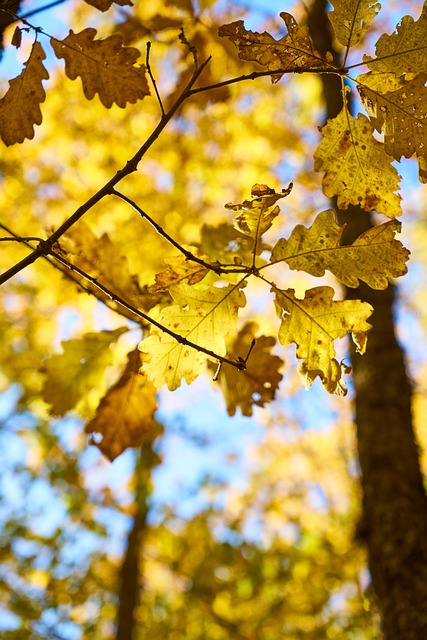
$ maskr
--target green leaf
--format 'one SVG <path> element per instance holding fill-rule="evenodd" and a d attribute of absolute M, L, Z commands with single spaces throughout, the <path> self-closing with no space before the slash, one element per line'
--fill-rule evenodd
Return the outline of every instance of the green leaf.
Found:
<path fill-rule="evenodd" d="M 51 405 L 50 414 L 56 416 L 62 416 L 77 405 L 80 400 L 94 388 L 98 387 L 104 376 L 105 368 L 111 364 L 113 356 L 110 346 L 115 343 L 122 334 L 129 330 L 125 326 L 112 331 L 102 331 L 98 333 L 86 333 L 79 339 L 73 339 L 62 342 L 63 353 L 54 355 L 46 359 L 40 370 L 46 377 L 41 396 L 44 401 Z"/>
<path fill-rule="evenodd" d="M 293 230 L 289 239 L 280 239 L 274 248 L 271 259 L 272 263 L 283 261 L 292 269 L 301 270 L 318 277 L 323 276 L 326 270 L 330 271 L 344 284 L 349 287 L 357 287 L 360 279 L 374 289 L 386 289 L 389 283 L 389 278 L 403 276 L 407 271 L 406 263 L 410 254 L 394 236 L 401 228 L 399 221 L 393 220 L 367 230 L 350 245 L 340 245 L 341 237 L 346 227 L 335 224 L 335 211 L 327 210 L 318 215 L 310 229 L 298 224 Z"/>

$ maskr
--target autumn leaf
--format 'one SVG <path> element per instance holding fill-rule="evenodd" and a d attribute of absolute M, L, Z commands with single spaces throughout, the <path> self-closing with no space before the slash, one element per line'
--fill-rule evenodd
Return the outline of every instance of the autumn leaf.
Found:
<path fill-rule="evenodd" d="M 427 4 L 425 1 L 420 18 L 416 21 L 409 15 L 403 17 L 398 24 L 394 33 L 390 35 L 386 34 L 381 35 L 375 46 L 376 59 L 364 55 L 364 61 L 372 71 L 381 72 L 391 72 L 397 75 L 402 75 L 409 72 L 422 72 L 427 73 Z"/>
<path fill-rule="evenodd" d="M 164 261 L 166 268 L 163 272 L 155 275 L 155 284 L 149 287 L 150 291 L 155 292 L 169 289 L 170 286 L 177 284 L 185 280 L 191 285 L 199 283 L 207 274 L 210 270 L 198 263 L 187 258 L 181 253 L 179 255 L 165 258 Z M 182 247 L 205 262 L 210 263 L 208 256 L 200 253 L 197 247 L 184 245 Z"/>
<path fill-rule="evenodd" d="M 153 417 L 157 407 L 157 403 L 154 386 L 145 378 L 138 374 L 141 363 L 140 352 L 136 349 L 129 353 L 125 370 L 118 381 L 107 393 L 101 401 L 96 411 L 96 416 L 85 426 L 85 432 L 102 436 L 102 441 L 94 440 L 99 448 L 110 460 L 114 460 L 127 448 L 140 446 L 145 439 L 152 441 L 158 434 L 158 427 Z"/>
<path fill-rule="evenodd" d="M 328 14 L 334 30 L 336 37 L 341 44 L 346 47 L 350 47 L 355 45 L 362 40 L 372 21 L 375 18 L 381 7 L 379 3 L 374 0 L 330 0 L 335 10 Z"/>
<path fill-rule="evenodd" d="M 255 344 L 248 359 L 246 369 L 242 371 L 236 371 L 235 367 L 226 363 L 222 365 L 218 378 L 227 404 L 227 410 L 230 416 L 234 416 L 239 406 L 243 416 L 251 416 L 253 412 L 253 404 L 262 407 L 274 399 L 275 393 L 283 376 L 278 372 L 284 362 L 279 357 L 271 354 L 271 350 L 276 343 L 275 337 L 262 335 L 256 338 Z M 258 325 L 254 322 L 247 322 L 232 341 L 231 347 L 226 355 L 231 359 L 245 358 L 249 351 L 258 331 Z"/>
<path fill-rule="evenodd" d="M 254 239 L 254 255 L 258 254 L 260 250 L 259 240 L 264 233 L 270 228 L 274 220 L 280 212 L 280 208 L 275 204 L 278 200 L 288 195 L 293 187 L 291 182 L 287 189 L 283 189 L 281 193 L 277 193 L 272 189 L 266 185 L 255 184 L 252 188 L 251 194 L 254 198 L 250 201 L 246 200 L 242 203 L 236 204 L 229 203 L 224 206 L 234 211 L 241 211 L 242 213 L 234 219 L 234 225 L 236 229 L 242 233 L 251 237 Z"/>
<path fill-rule="evenodd" d="M 177 304 L 163 309 L 160 314 L 159 322 L 176 334 L 223 357 L 226 352 L 226 337 L 236 332 L 238 308 L 245 306 L 245 295 L 234 285 L 220 288 L 212 286 L 197 288 L 184 284 L 171 286 L 169 291 Z M 207 355 L 187 345 L 178 342 L 171 336 L 154 327 L 150 336 L 140 343 L 139 348 L 143 354 L 143 364 L 141 370 L 157 388 L 166 383 L 169 389 L 173 390 L 180 386 L 183 377 L 189 384 L 204 370 Z"/>
<path fill-rule="evenodd" d="M 334 340 L 343 337 L 350 331 L 357 346 L 357 351 L 363 353 L 366 347 L 367 333 L 372 327 L 366 321 L 374 309 L 367 303 L 356 300 L 333 301 L 334 291 L 331 287 L 321 286 L 306 291 L 304 299 L 296 299 L 294 289 L 280 291 L 275 289 L 276 294 L 275 303 L 277 315 L 282 320 L 279 332 L 279 342 L 285 346 L 295 342 L 297 357 L 303 361 L 300 371 L 303 375 L 306 387 L 310 387 L 315 378 L 319 376 L 326 390 L 330 393 L 345 395 L 346 391 L 342 378 L 343 369 L 335 358 Z"/>
<path fill-rule="evenodd" d="M 327 66 L 319 53 L 315 51 L 307 27 L 300 27 L 293 16 L 285 11 L 279 14 L 284 20 L 288 33 L 278 41 L 267 32 L 259 33 L 245 30 L 243 19 L 220 27 L 218 32 L 220 37 L 228 37 L 239 51 L 239 57 L 243 60 L 254 61 L 265 67 L 270 71 L 282 69 L 296 69 Z M 274 74 L 271 82 L 277 82 L 283 74 Z M 330 56 L 326 56 L 328 61 Z"/>
<path fill-rule="evenodd" d="M 133 6 L 132 0 L 85 0 L 86 3 L 94 7 L 103 12 L 107 11 L 114 4 L 121 6 Z"/>
<path fill-rule="evenodd" d="M 74 265 L 87 273 L 119 297 L 137 308 L 147 311 L 156 305 L 162 298 L 155 292 L 149 291 L 147 286 L 141 287 L 137 275 L 131 273 L 128 261 L 117 246 L 110 239 L 106 232 L 100 237 L 95 236 L 90 227 L 83 221 L 79 221 L 79 224 L 71 228 L 61 240 L 61 248 L 66 254 L 66 258 Z M 109 300 L 108 296 L 97 289 L 96 294 L 100 299 Z M 91 282 L 85 284 L 92 289 Z"/>
<path fill-rule="evenodd" d="M 317 216 L 312 226 L 308 229 L 302 225 L 297 225 L 292 232 L 289 240 L 280 239 L 274 248 L 271 259 L 272 264 L 283 261 L 292 269 L 302 270 L 314 276 L 323 276 L 326 270 L 330 271 L 344 284 L 349 287 L 357 287 L 360 279 L 374 289 L 386 289 L 389 283 L 389 278 L 403 276 L 407 271 L 406 263 L 410 253 L 394 236 L 396 232 L 400 232 L 400 222 L 393 220 L 368 229 L 350 245 L 339 245 L 345 228 L 336 224 L 334 210 L 326 210 Z"/>
<path fill-rule="evenodd" d="M 52 38 L 51 43 L 57 58 L 64 58 L 66 75 L 74 81 L 80 75 L 82 82 L 84 94 L 87 99 L 92 99 L 97 92 L 103 105 L 109 109 L 114 103 L 123 109 L 127 103 L 134 103 L 150 94 L 143 65 L 135 66 L 135 62 L 141 56 L 137 48 L 123 46 L 123 39 L 118 33 L 103 39 L 94 40 L 97 30 L 88 27 L 76 35 L 71 29 L 69 34 L 62 42 Z"/>
<path fill-rule="evenodd" d="M 26 138 L 31 140 L 34 136 L 34 125 L 39 125 L 43 121 L 39 104 L 45 101 L 45 92 L 41 80 L 47 80 L 49 75 L 42 63 L 46 56 L 41 45 L 37 40 L 33 45 L 28 59 L 21 74 L 15 78 L 9 81 L 9 89 L 0 102 L 0 137 L 7 146 L 23 142 Z"/>
<path fill-rule="evenodd" d="M 323 137 L 314 155 L 314 170 L 325 172 L 322 183 L 324 194 L 329 197 L 338 196 L 337 205 L 342 209 L 347 209 L 350 204 L 359 205 L 367 211 L 375 210 L 390 217 L 401 216 L 401 197 L 394 192 L 399 189 L 399 174 L 391 164 L 392 158 L 386 153 L 384 145 L 373 137 L 374 128 L 366 116 L 359 114 L 356 120 L 345 106 L 336 118 L 328 120 L 327 124 L 320 129 Z"/>
<path fill-rule="evenodd" d="M 359 94 L 375 128 L 380 132 L 384 132 L 384 143 L 386 152 L 396 160 L 400 160 L 402 156 L 409 158 L 416 152 L 419 165 L 419 178 L 422 183 L 427 182 L 427 89 L 425 85 L 427 74 L 422 73 L 407 81 L 403 78 L 395 78 L 394 83 L 396 88 L 391 91 L 382 91 L 380 82 L 382 74 L 371 73 L 362 75 L 356 80 L 364 85 L 358 87 Z M 386 88 L 390 88 L 393 82 L 393 75 L 385 73 L 385 77 L 387 81 Z"/>
<path fill-rule="evenodd" d="M 112 331 L 103 331 L 96 333 L 85 333 L 81 339 L 73 339 L 62 342 L 63 353 L 53 355 L 46 359 L 40 370 L 46 377 L 41 396 L 44 401 L 51 405 L 50 414 L 56 416 L 62 416 L 75 407 L 80 400 L 93 388 L 99 387 L 100 379 L 102 380 L 105 368 L 111 363 L 113 354 L 109 347 L 127 330 L 126 326 Z"/>
<path fill-rule="evenodd" d="M 201 232 L 201 237 L 200 246 L 203 247 L 207 254 L 224 264 L 249 264 L 253 257 L 253 242 L 250 237 L 240 232 L 234 227 L 227 223 L 223 223 L 217 226 L 207 225 L 203 225 Z M 268 249 L 268 245 L 264 244 L 262 237 L 258 243 L 257 247 L 259 252 Z"/>

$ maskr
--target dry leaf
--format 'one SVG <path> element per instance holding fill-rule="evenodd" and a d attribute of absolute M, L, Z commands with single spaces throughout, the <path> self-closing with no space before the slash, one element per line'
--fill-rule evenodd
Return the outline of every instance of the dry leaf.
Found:
<path fill-rule="evenodd" d="M 41 45 L 37 40 L 33 45 L 29 58 L 25 64 L 25 68 L 20 75 L 9 81 L 9 88 L 6 94 L 0 101 L 0 137 L 7 146 L 17 143 L 22 143 L 26 138 L 31 140 L 34 136 L 34 126 L 42 123 L 42 114 L 39 106 L 45 99 L 45 92 L 41 80 L 47 80 L 49 75 L 42 63 L 46 56 Z"/>
<path fill-rule="evenodd" d="M 114 4 L 121 6 L 133 6 L 132 0 L 85 0 L 86 3 L 94 7 L 103 12 L 107 11 Z"/>
<path fill-rule="evenodd" d="M 138 373 L 141 363 L 140 352 L 136 349 L 128 354 L 128 361 L 124 372 L 118 381 L 107 393 L 101 401 L 96 411 L 96 416 L 86 425 L 85 432 L 93 434 L 100 434 L 102 438 L 101 442 L 95 441 L 100 450 L 112 461 L 127 448 L 140 446 L 145 439 L 153 441 L 160 431 L 153 417 L 157 407 L 157 403 L 154 386 L 145 378 Z"/>
<path fill-rule="evenodd" d="M 138 49 L 131 47 L 125 47 L 121 36 L 116 34 L 103 39 L 94 40 L 97 31 L 92 28 L 88 28 L 77 34 L 70 30 L 70 34 L 62 41 L 52 39 L 51 43 L 57 57 L 64 58 L 66 75 L 74 81 L 79 75 L 82 81 L 83 89 L 86 99 L 92 99 L 97 92 L 103 105 L 109 109 L 114 103 L 123 109 L 127 103 L 135 103 L 149 94 L 144 65 L 134 66 L 136 61 L 140 56 Z"/>
<path fill-rule="evenodd" d="M 343 46 L 348 47 L 354 46 L 362 39 L 369 28 L 372 21 L 380 10 L 381 6 L 376 0 L 330 0 L 335 10 L 328 14 L 336 36 L 339 41 Z"/>

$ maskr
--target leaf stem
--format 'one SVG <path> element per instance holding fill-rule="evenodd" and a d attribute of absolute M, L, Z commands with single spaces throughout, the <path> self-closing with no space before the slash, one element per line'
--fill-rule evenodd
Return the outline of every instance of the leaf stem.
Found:
<path fill-rule="evenodd" d="M 155 79 L 151 69 L 150 61 L 150 57 L 151 43 L 149 40 L 146 45 L 146 66 L 147 72 L 150 78 L 153 85 L 156 96 L 161 110 L 162 116 L 165 116 L 165 113 L 161 97 L 159 93 Z"/>

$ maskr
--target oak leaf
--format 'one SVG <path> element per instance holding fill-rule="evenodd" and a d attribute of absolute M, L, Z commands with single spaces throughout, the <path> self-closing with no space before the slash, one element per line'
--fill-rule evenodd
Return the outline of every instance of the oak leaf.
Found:
<path fill-rule="evenodd" d="M 394 33 L 390 35 L 386 34 L 381 35 L 375 46 L 376 59 L 364 55 L 364 61 L 372 71 L 383 72 L 391 72 L 398 75 L 402 75 L 409 72 L 422 72 L 427 73 L 427 4 L 425 1 L 420 18 L 416 21 L 409 15 L 403 17 L 398 24 Z"/>
<path fill-rule="evenodd" d="M 85 0 L 86 3 L 94 7 L 103 12 L 107 11 L 114 4 L 121 6 L 133 6 L 132 0 Z"/>
<path fill-rule="evenodd" d="M 46 57 L 41 44 L 37 41 L 33 44 L 28 60 L 24 64 L 25 68 L 20 75 L 9 81 L 9 89 L 0 102 L 0 137 L 7 146 L 17 143 L 22 143 L 26 138 L 31 140 L 34 136 L 34 126 L 42 123 L 42 116 L 39 104 L 45 101 L 45 92 L 41 80 L 47 80 L 49 75 L 42 62 Z"/>
<path fill-rule="evenodd" d="M 230 210 L 242 212 L 234 220 L 234 225 L 236 229 L 242 233 L 251 237 L 254 241 L 254 254 L 260 253 L 260 245 L 259 241 L 262 235 L 271 227 L 274 220 L 280 212 L 280 208 L 275 204 L 278 200 L 288 195 L 292 188 L 292 182 L 290 185 L 280 193 L 276 193 L 274 189 L 272 189 L 266 185 L 255 184 L 252 188 L 251 194 L 254 198 L 251 200 L 245 200 L 241 203 L 235 204 L 229 203 L 224 206 Z"/>
<path fill-rule="evenodd" d="M 80 400 L 88 394 L 91 389 L 98 386 L 106 368 L 112 361 L 113 354 L 109 347 L 127 330 L 126 326 L 112 331 L 106 331 L 86 333 L 79 339 L 73 339 L 62 342 L 63 353 L 53 355 L 46 359 L 39 371 L 46 376 L 41 396 L 44 401 L 51 405 L 50 414 L 56 416 L 62 416 L 77 405 Z"/>
<path fill-rule="evenodd" d="M 228 37 L 238 50 L 238 56 L 243 60 L 254 61 L 265 67 L 270 71 L 319 67 L 327 66 L 321 55 L 315 50 L 307 27 L 299 27 L 294 17 L 285 11 L 279 14 L 284 20 L 288 33 L 278 41 L 267 32 L 259 33 L 246 30 L 243 19 L 220 27 L 218 32 L 220 37 Z M 273 74 L 272 83 L 280 80 L 282 74 Z M 329 54 L 327 60 L 331 59 Z"/>
<path fill-rule="evenodd" d="M 323 137 L 314 155 L 314 170 L 325 172 L 322 183 L 324 194 L 329 197 L 338 196 L 337 203 L 341 209 L 347 209 L 350 204 L 360 206 L 367 211 L 375 210 L 390 217 L 401 216 L 401 196 L 394 192 L 399 189 L 399 175 L 392 163 L 392 157 L 386 153 L 385 146 L 373 137 L 374 128 L 367 117 L 359 113 L 357 119 L 350 114 L 345 106 L 337 117 L 329 120 L 325 126 L 320 129 Z"/>
<path fill-rule="evenodd" d="M 335 10 L 328 14 L 336 36 L 339 42 L 346 47 L 350 47 L 355 45 L 362 40 L 372 21 L 380 10 L 381 6 L 376 0 L 330 0 Z"/>
<path fill-rule="evenodd" d="M 358 78 L 358 82 L 363 82 L 363 86 L 357 86 L 360 96 L 373 124 L 377 131 L 384 134 L 384 143 L 386 152 L 396 160 L 400 160 L 402 156 L 409 158 L 416 152 L 419 167 L 419 178 L 422 183 L 427 182 L 427 89 L 425 85 L 427 74 L 422 73 L 408 80 L 395 77 L 395 89 L 391 91 L 383 91 L 379 84 L 378 76 L 383 75 L 370 72 Z M 392 84 L 392 76 L 385 74 L 387 79 L 387 89 Z"/>
<path fill-rule="evenodd" d="M 315 378 L 319 377 L 327 391 L 339 395 L 345 395 L 346 391 L 342 376 L 343 368 L 335 359 L 334 339 L 341 338 L 351 331 L 358 352 L 363 353 L 366 347 L 367 333 L 372 327 L 366 321 L 374 309 L 367 303 L 356 300 L 333 301 L 334 289 L 323 285 L 306 291 L 304 299 L 297 299 L 293 289 L 280 291 L 275 288 L 276 296 L 275 301 L 276 311 L 281 321 L 279 332 L 279 342 L 284 345 L 296 344 L 296 354 L 303 362 L 300 368 L 306 387 L 310 387 Z"/>
<path fill-rule="evenodd" d="M 157 407 L 157 403 L 154 386 L 138 373 L 141 363 L 140 352 L 136 349 L 128 354 L 128 359 L 125 370 L 118 381 L 107 393 L 101 401 L 96 411 L 96 415 L 85 427 L 85 433 L 101 435 L 103 440 L 94 439 L 99 449 L 112 461 L 127 448 L 140 446 L 144 440 L 153 441 L 160 431 L 153 417 Z"/>
<path fill-rule="evenodd" d="M 317 216 L 312 226 L 308 229 L 302 225 L 296 225 L 288 240 L 280 238 L 273 250 L 271 263 L 285 261 L 291 269 L 302 270 L 314 276 L 323 276 L 328 269 L 344 284 L 349 287 L 357 287 L 360 279 L 374 289 L 386 289 L 389 283 L 388 278 L 403 276 L 407 271 L 406 263 L 410 253 L 395 237 L 395 233 L 400 231 L 400 222 L 393 220 L 366 230 L 350 245 L 339 245 L 345 228 L 336 224 L 334 210 L 326 210 Z"/>
<path fill-rule="evenodd" d="M 147 311 L 156 305 L 162 298 L 158 293 L 148 291 L 148 287 L 141 287 L 137 275 L 132 273 L 127 259 L 116 245 L 110 239 L 106 232 L 100 237 L 95 236 L 90 227 L 83 221 L 79 221 L 78 225 L 71 228 L 61 240 L 61 247 L 70 263 L 87 273 L 113 293 L 135 307 Z M 108 296 L 95 287 L 97 297 L 104 300 L 109 300 Z M 84 281 L 86 285 L 90 289 L 94 288 L 91 284 Z M 129 315 L 130 319 L 135 319 L 133 315 Z"/>
<path fill-rule="evenodd" d="M 177 304 L 163 309 L 158 320 L 164 326 L 180 336 L 219 355 L 224 356 L 226 352 L 226 337 L 236 332 L 238 308 L 245 306 L 245 295 L 234 285 L 220 288 L 212 286 L 197 288 L 185 284 L 171 286 L 169 291 Z M 139 348 L 143 354 L 143 364 L 141 370 L 157 388 L 166 383 L 169 389 L 173 390 L 180 386 L 183 377 L 189 385 L 204 370 L 207 355 L 185 344 L 180 343 L 173 337 L 154 327 L 150 336 L 140 343 Z"/>
<path fill-rule="evenodd" d="M 262 336 L 258 337 L 248 359 L 246 369 L 238 372 L 234 367 L 226 363 L 222 365 L 219 375 L 219 380 L 227 405 L 227 410 L 230 416 L 234 416 L 239 406 L 243 416 L 251 416 L 253 412 L 253 404 L 262 407 L 274 399 L 275 393 L 283 376 L 278 372 L 284 362 L 277 356 L 271 354 L 271 350 L 277 342 L 273 336 Z M 258 325 L 254 322 L 247 322 L 232 341 L 231 347 L 227 353 L 228 358 L 236 360 L 240 357 L 245 358 L 249 351 L 258 330 Z"/>
<path fill-rule="evenodd" d="M 118 34 L 111 35 L 104 39 L 95 40 L 96 30 L 92 28 L 87 28 L 77 34 L 70 30 L 70 34 L 62 41 L 52 39 L 51 43 L 57 58 L 64 58 L 66 75 L 74 81 L 80 75 L 82 82 L 84 94 L 87 99 L 92 99 L 97 92 L 103 105 L 109 109 L 114 103 L 123 109 L 127 103 L 134 103 L 148 95 L 149 91 L 144 65 L 135 66 L 135 62 L 141 56 L 137 48 L 123 46 L 123 38 Z"/>
<path fill-rule="evenodd" d="M 187 280 L 188 284 L 193 285 L 201 281 L 208 273 L 209 269 L 198 263 L 186 258 L 182 253 L 178 255 L 164 258 L 164 262 L 166 266 L 165 270 L 155 275 L 155 284 L 149 287 L 150 291 L 155 292 L 169 289 L 169 287 L 182 281 Z M 208 264 L 210 263 L 208 256 L 200 253 L 197 247 L 183 245 L 183 248 L 190 252 L 195 256 L 201 259 Z"/>

